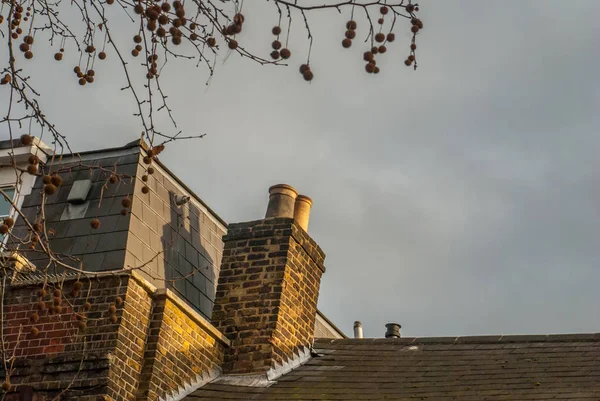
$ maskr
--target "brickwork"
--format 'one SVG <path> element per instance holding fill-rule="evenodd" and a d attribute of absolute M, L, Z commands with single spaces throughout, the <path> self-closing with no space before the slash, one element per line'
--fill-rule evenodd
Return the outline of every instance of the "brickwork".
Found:
<path fill-rule="evenodd" d="M 226 341 L 224 337 L 214 329 L 210 331 L 210 323 L 205 321 L 203 317 L 182 303 L 172 292 L 163 290 L 155 299 L 152 316 L 151 329 L 145 355 L 145 363 L 142 384 L 138 393 L 138 399 L 152 401 L 162 397 L 176 394 L 187 386 L 195 384 L 218 373 L 223 359 Z"/>
<path fill-rule="evenodd" d="M 272 218 L 264 220 L 229 225 L 227 234 L 224 238 L 223 260 L 212 321 L 232 342 L 232 346 L 226 353 L 223 368 L 226 373 L 247 373 L 264 371 L 291 358 L 298 348 L 308 346 L 313 340 L 317 301 L 321 276 L 324 271 L 324 253 L 310 237 L 289 218 Z"/>
<path fill-rule="evenodd" d="M 110 361 L 109 354 L 117 346 L 119 323 L 111 321 L 108 311 L 117 297 L 126 298 L 127 277 L 108 277 L 97 282 L 82 281 L 83 286 L 78 297 L 74 297 L 72 292 L 75 278 L 64 282 L 60 300 L 60 312 L 49 310 L 55 305 L 54 288 L 52 281 L 46 286 L 47 296 L 40 298 L 41 283 L 9 287 L 8 292 L 4 300 L 4 337 L 8 354 L 6 359 L 13 364 L 9 374 L 11 382 L 17 389 L 20 384 L 31 386 L 35 391 L 50 395 L 57 394 L 70 387 L 71 391 L 64 393 L 67 398 L 76 391 L 80 396 L 97 392 L 96 386 L 107 387 Z M 85 328 L 81 329 L 79 325 L 78 314 L 84 315 Z M 115 313 L 118 320 L 122 312 L 122 307 L 117 307 Z M 88 301 L 91 307 L 87 312 L 83 306 Z M 44 301 L 44 309 L 40 311 L 40 300 Z M 32 332 L 33 327 L 40 331 L 36 336 Z M 5 376 L 6 372 L 2 371 L 0 375 Z M 14 360 L 9 359 L 14 354 Z"/>
<path fill-rule="evenodd" d="M 54 305 L 54 287 L 51 279 L 47 285 L 47 294 L 44 298 L 44 309 L 40 310 L 40 293 L 43 283 L 34 279 L 9 286 L 4 299 L 4 339 L 8 352 L 5 359 L 12 387 L 5 400 L 19 400 L 19 393 L 30 391 L 34 400 L 51 399 L 60 394 L 62 399 L 130 401 L 135 400 L 153 400 L 178 391 L 187 384 L 199 382 L 199 378 L 213 374 L 221 362 L 228 341 L 196 312 L 166 290 L 157 290 L 135 272 L 121 272 L 114 275 L 84 280 L 77 296 L 72 295 L 77 278 L 69 276 L 63 283 L 60 312 L 49 312 L 49 307 Z M 32 332 L 32 326 L 40 331 L 36 336 Z M 7 372 L 2 368 L 0 376 L 5 378 Z"/>

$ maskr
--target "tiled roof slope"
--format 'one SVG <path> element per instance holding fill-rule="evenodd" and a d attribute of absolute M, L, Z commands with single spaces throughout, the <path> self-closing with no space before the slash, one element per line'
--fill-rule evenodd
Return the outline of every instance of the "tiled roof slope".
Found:
<path fill-rule="evenodd" d="M 462 400 L 466 401 L 497 400 L 600 400 L 600 334 L 534 336 L 500 336 L 437 338 L 367 339 L 317 340 L 314 347 L 319 356 L 311 358 L 306 364 L 281 377 L 270 387 L 249 387 L 209 384 L 186 397 L 185 401 L 206 400 L 251 400 L 255 401 L 278 400 L 422 400 L 431 401 Z"/>

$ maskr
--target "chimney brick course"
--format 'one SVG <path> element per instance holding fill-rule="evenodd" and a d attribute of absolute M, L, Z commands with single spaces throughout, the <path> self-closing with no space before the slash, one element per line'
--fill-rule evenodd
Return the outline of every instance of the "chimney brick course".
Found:
<path fill-rule="evenodd" d="M 228 233 L 224 238 L 223 258 L 213 314 L 213 324 L 232 341 L 232 347 L 226 350 L 223 367 L 224 373 L 254 373 L 263 372 L 294 357 L 295 352 L 310 345 L 313 340 L 316 311 L 321 276 L 324 271 L 324 254 L 317 244 L 290 218 L 270 218 L 268 219 L 228 225 Z"/>

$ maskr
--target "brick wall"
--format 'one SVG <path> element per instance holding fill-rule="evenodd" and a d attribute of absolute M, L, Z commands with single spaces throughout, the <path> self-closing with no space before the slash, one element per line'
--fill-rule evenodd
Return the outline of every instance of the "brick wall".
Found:
<path fill-rule="evenodd" d="M 226 353 L 223 368 L 226 373 L 245 373 L 266 371 L 277 363 L 287 362 L 298 348 L 308 346 L 313 338 L 317 303 L 321 276 L 325 269 L 323 264 L 325 255 L 314 241 L 289 218 L 272 218 L 264 220 L 229 225 L 228 233 L 224 238 L 223 260 L 213 315 L 213 322 L 232 342 L 232 346 Z"/>
<path fill-rule="evenodd" d="M 160 290 L 155 297 L 155 302 L 152 315 L 151 330 L 145 356 L 144 374 L 142 380 L 142 385 L 138 394 L 138 399 L 152 401 L 157 400 L 160 396 L 177 394 L 184 388 L 207 381 L 220 373 L 220 366 L 223 360 L 224 352 L 224 346 L 228 343 L 224 336 L 213 327 L 200 315 L 194 311 L 169 290 Z"/>
<path fill-rule="evenodd" d="M 54 305 L 53 280 L 48 282 L 44 310 L 39 308 L 41 283 L 33 280 L 9 286 L 4 299 L 4 339 L 8 352 L 3 361 L 7 366 L 12 387 L 5 399 L 18 400 L 20 392 L 32 391 L 34 399 L 51 399 L 60 394 L 63 399 L 94 400 L 152 400 L 181 391 L 186 384 L 197 383 L 214 374 L 221 361 L 228 341 L 196 312 L 167 290 L 157 290 L 135 272 L 122 272 L 114 275 L 82 280 L 78 296 L 73 295 L 76 278 L 71 276 L 64 281 L 60 312 L 49 311 L 49 307 Z M 33 327 L 40 331 L 36 336 L 32 332 Z M 0 376 L 6 377 L 6 371 L 2 368 Z"/>

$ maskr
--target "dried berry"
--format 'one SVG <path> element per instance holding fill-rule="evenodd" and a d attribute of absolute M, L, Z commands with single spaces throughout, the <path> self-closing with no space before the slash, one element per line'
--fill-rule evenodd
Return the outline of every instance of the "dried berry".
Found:
<path fill-rule="evenodd" d="M 311 81 L 313 78 L 314 77 L 312 71 L 309 69 L 303 73 L 303 78 L 307 81 Z"/>
<path fill-rule="evenodd" d="M 371 52 L 374 54 L 377 54 L 378 52 L 378 47 L 376 46 L 371 48 Z"/>
<path fill-rule="evenodd" d="M 274 28 L 273 26 L 272 33 L 275 35 L 279 35 L 281 32 L 281 28 L 279 26 L 275 26 Z"/>
<path fill-rule="evenodd" d="M 39 168 L 35 165 L 28 165 L 27 170 L 28 173 L 32 175 L 35 175 L 37 173 L 38 169 Z"/>
<path fill-rule="evenodd" d="M 147 170 L 147 173 L 151 175 L 154 174 L 154 169 L 153 167 L 149 167 Z"/>
<path fill-rule="evenodd" d="M 132 49 L 131 54 L 134 58 L 135 57 L 139 56 L 139 51 L 135 49 Z"/>
<path fill-rule="evenodd" d="M 389 10 L 387 6 L 382 6 L 380 9 L 380 13 L 383 15 L 386 15 L 387 14 Z"/>
<path fill-rule="evenodd" d="M 62 185 L 62 178 L 56 173 L 54 173 L 51 178 L 51 180 L 52 184 L 58 187 L 58 186 Z"/>
<path fill-rule="evenodd" d="M 28 59 L 32 59 L 33 57 L 33 53 L 30 51 L 26 51 L 24 55 L 25 58 Z"/>
<path fill-rule="evenodd" d="M 372 62 L 370 62 L 366 64 L 365 69 L 368 73 L 373 73 L 373 72 L 375 68 L 375 64 Z"/>
<path fill-rule="evenodd" d="M 161 7 L 162 11 L 167 12 L 169 12 L 171 8 L 170 4 L 166 2 L 162 4 L 161 3 Z"/>
<path fill-rule="evenodd" d="M 98 58 L 101 60 L 104 60 L 106 58 L 106 54 L 105 52 L 101 52 L 98 54 Z"/>
<path fill-rule="evenodd" d="M 78 281 L 74 283 L 73 288 L 75 290 L 81 290 L 83 286 L 83 283 L 79 281 Z"/>
<path fill-rule="evenodd" d="M 143 175 L 141 178 L 143 182 L 147 182 L 149 177 L 147 176 L 149 175 Z"/>
<path fill-rule="evenodd" d="M 356 32 L 353 30 L 347 30 L 345 33 L 346 38 L 350 39 L 354 39 L 356 36 Z"/>
<path fill-rule="evenodd" d="M 279 59 L 280 57 L 280 52 L 276 50 L 273 50 L 270 54 L 271 58 L 275 60 Z"/>
<path fill-rule="evenodd" d="M 145 156 L 143 159 L 143 163 L 149 165 L 147 164 L 151 164 L 152 160 L 152 157 L 148 156 Z"/>
<path fill-rule="evenodd" d="M 282 57 L 284 59 L 289 59 L 291 56 L 291 51 L 289 49 L 285 48 L 280 51 L 281 58 Z"/>
<path fill-rule="evenodd" d="M 2 387 L 3 391 L 8 392 L 11 388 L 12 386 L 9 380 L 7 378 L 2 385 Z M 31 332 L 33 335 L 34 329 L 36 330 L 38 329 L 34 328 L 36 327 L 32 328 Z"/>
<path fill-rule="evenodd" d="M 108 311 L 108 312 L 112 314 L 116 313 L 116 306 L 114 305 L 110 305 Z"/>
<path fill-rule="evenodd" d="M 37 156 L 33 155 L 31 155 L 28 159 L 29 164 L 37 165 L 39 162 L 39 158 Z"/>
<path fill-rule="evenodd" d="M 114 184 L 118 182 L 118 177 L 116 175 L 112 174 L 109 178 L 109 182 L 112 184 Z"/>
<path fill-rule="evenodd" d="M 10 217 L 6 217 L 8 218 L 5 218 L 3 224 L 7 225 L 10 228 L 14 226 L 14 219 Z"/>
<path fill-rule="evenodd" d="M 303 74 L 304 74 L 305 71 L 310 70 L 310 69 L 309 65 L 305 64 L 302 64 L 299 69 L 300 73 Z"/>
<path fill-rule="evenodd" d="M 278 50 L 280 49 L 282 45 L 280 41 L 276 40 L 272 42 L 272 47 L 274 50 Z"/>
<path fill-rule="evenodd" d="M 63 54 L 59 52 L 55 53 L 54 57 L 56 61 L 61 61 L 63 57 Z"/>
<path fill-rule="evenodd" d="M 409 55 L 408 58 L 408 60 L 413 61 L 415 60 L 415 56 L 413 55 Z"/>
<path fill-rule="evenodd" d="M 119 306 L 123 303 L 123 299 L 119 296 L 117 296 L 114 301 L 117 306 Z"/>
<path fill-rule="evenodd" d="M 92 306 L 90 302 L 85 302 L 83 305 L 84 310 L 90 310 Z"/>
<path fill-rule="evenodd" d="M 20 142 L 24 145 L 27 146 L 32 144 L 33 140 L 32 136 L 31 136 L 27 134 L 23 134 L 20 138 Z M 9 77 L 11 76 L 9 75 L 8 75 Z"/>
<path fill-rule="evenodd" d="M 30 321 L 34 323 L 38 321 L 39 319 L 39 315 L 35 312 L 30 315 Z"/>
<path fill-rule="evenodd" d="M 39 334 L 39 329 L 36 327 L 32 327 L 30 332 L 33 337 L 37 337 Z M 7 390 L 6 390 L 4 391 L 9 391 Z M 4 390 L 4 385 L 3 388 Z"/>
<path fill-rule="evenodd" d="M 86 84 L 87 82 L 86 78 L 82 77 L 83 78 L 80 78 L 78 82 L 80 86 L 81 85 L 82 86 Z"/>
<path fill-rule="evenodd" d="M 121 202 L 122 206 L 125 208 L 129 208 L 131 205 L 131 200 L 128 198 L 124 198 Z"/>
<path fill-rule="evenodd" d="M 216 46 L 216 39 L 214 37 L 210 37 L 206 40 L 206 44 L 210 47 L 212 47 Z"/>
<path fill-rule="evenodd" d="M 380 25 L 384 24 L 384 19 L 383 18 L 379 18 L 378 21 L 378 22 Z"/>
<path fill-rule="evenodd" d="M 40 290 L 39 296 L 42 297 L 42 298 L 47 296 L 47 290 L 45 289 L 41 289 L 43 290 Z"/>
<path fill-rule="evenodd" d="M 127 209 L 123 209 L 120 211 L 121 215 L 126 216 L 128 213 Z"/>
<path fill-rule="evenodd" d="M 87 327 L 87 323 L 84 321 L 79 321 L 78 324 L 79 329 L 81 330 L 85 330 Z"/>
<path fill-rule="evenodd" d="M 373 60 L 374 56 L 372 52 L 370 51 L 366 51 L 363 56 L 363 60 L 369 62 Z"/>
<path fill-rule="evenodd" d="M 55 306 L 59 306 L 62 302 L 62 299 L 59 297 L 54 297 L 53 299 L 53 303 Z"/>
<path fill-rule="evenodd" d="M 43 228 L 43 226 L 41 222 L 36 222 L 32 224 L 33 231 L 36 232 L 41 232 Z"/>
<path fill-rule="evenodd" d="M 385 39 L 385 34 L 381 33 L 379 33 L 375 35 L 375 41 L 380 43 L 384 41 Z"/>
<path fill-rule="evenodd" d="M 30 45 L 32 45 L 34 43 L 34 39 L 33 37 L 28 35 L 24 37 L 24 42 Z"/>
<path fill-rule="evenodd" d="M 8 225 L 4 224 L 3 224 L 1 225 L 0 226 L 0 234 L 2 234 L 3 235 L 8 233 L 9 229 Z"/>
<path fill-rule="evenodd" d="M 386 52 L 387 50 L 386 46 L 382 45 L 380 45 L 378 50 L 380 54 L 381 53 L 382 54 Z"/>
<path fill-rule="evenodd" d="M 347 38 L 346 38 L 342 41 L 342 45 L 344 48 L 348 48 L 351 47 L 352 43 L 352 40 Z"/>
<path fill-rule="evenodd" d="M 140 4 L 136 4 L 134 7 L 134 12 L 137 14 L 142 14 L 144 11 L 144 9 L 142 5 Z"/>
<path fill-rule="evenodd" d="M 46 195 L 51 195 L 55 194 L 57 189 L 55 185 L 51 184 L 46 184 L 48 185 L 44 185 L 43 190 Z"/>
<path fill-rule="evenodd" d="M 386 38 L 388 42 L 393 42 L 395 39 L 395 35 L 392 31 L 391 33 L 388 33 Z"/>
<path fill-rule="evenodd" d="M 417 33 L 419 31 L 419 27 L 417 25 L 413 25 L 411 28 L 411 32 L 413 33 Z"/>
<path fill-rule="evenodd" d="M 149 187 L 145 186 L 141 188 L 141 190 L 143 194 L 147 194 L 149 191 Z"/>
<path fill-rule="evenodd" d="M 23 52 L 25 52 L 29 50 L 30 48 L 30 46 L 26 43 L 21 43 L 19 47 L 19 49 Z"/>
<path fill-rule="evenodd" d="M 347 22 L 346 27 L 347 29 L 352 30 L 356 30 L 357 26 L 357 23 L 355 21 L 351 20 Z"/>
<path fill-rule="evenodd" d="M 405 61 L 405 65 L 408 66 L 409 66 L 413 63 L 412 62 L 410 59 L 406 59 Z"/>
<path fill-rule="evenodd" d="M 98 229 L 100 226 L 100 221 L 97 219 L 92 219 L 90 223 L 92 228 L 94 229 Z"/>
<path fill-rule="evenodd" d="M 410 46 L 411 50 L 414 50 L 412 51 L 416 50 L 417 46 L 415 43 L 412 43 Z"/>
<path fill-rule="evenodd" d="M 117 323 L 118 319 L 116 315 L 113 314 L 112 316 L 111 314 L 109 320 L 113 323 Z"/>
<path fill-rule="evenodd" d="M 238 45 L 238 43 L 237 41 L 232 39 L 232 40 L 229 41 L 228 44 L 229 49 L 233 50 L 237 49 Z"/>
<path fill-rule="evenodd" d="M 41 311 L 45 310 L 46 308 L 46 303 L 43 301 L 39 301 L 37 304 L 37 308 Z"/>
<path fill-rule="evenodd" d="M 96 50 L 94 46 L 92 45 L 88 45 L 85 50 L 88 53 L 92 53 Z"/>

